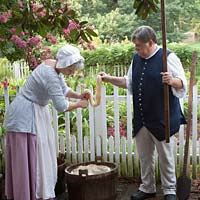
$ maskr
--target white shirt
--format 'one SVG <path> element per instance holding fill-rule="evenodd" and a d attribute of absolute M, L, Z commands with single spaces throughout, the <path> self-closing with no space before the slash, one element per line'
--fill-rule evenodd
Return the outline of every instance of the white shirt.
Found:
<path fill-rule="evenodd" d="M 187 91 L 187 81 L 186 79 L 184 70 L 179 58 L 177 57 L 175 53 L 171 52 L 167 57 L 167 62 L 168 72 L 170 72 L 174 78 L 178 78 L 182 80 L 183 86 L 183 88 L 181 89 L 176 89 L 172 87 L 172 89 L 173 95 L 179 98 L 183 98 L 185 95 Z M 132 62 L 129 68 L 128 72 L 126 76 L 124 76 L 126 80 L 126 84 L 129 92 L 132 94 Z M 148 59 L 152 57 L 152 56 L 161 48 L 157 46 L 157 49 L 148 57 L 144 59 Z"/>

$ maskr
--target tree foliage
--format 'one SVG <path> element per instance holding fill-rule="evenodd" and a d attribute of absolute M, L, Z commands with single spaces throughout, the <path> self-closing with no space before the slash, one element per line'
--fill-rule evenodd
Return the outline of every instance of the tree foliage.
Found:
<path fill-rule="evenodd" d="M 158 36 L 159 42 L 161 41 L 161 27 L 160 0 L 135 0 L 131 1 L 127 0 L 118 0 L 113 2 L 105 0 L 68 0 L 71 2 L 73 1 L 79 11 L 82 18 L 93 23 L 98 31 L 99 35 L 102 40 L 119 41 L 123 40 L 126 37 L 130 38 L 133 31 L 137 27 L 141 25 L 148 25 L 152 26 L 155 30 Z M 184 37 L 184 33 L 190 31 L 194 31 L 199 32 L 200 12 L 200 0 L 166 0 L 166 12 L 167 40 L 170 42 L 177 42 L 181 41 Z M 143 15 L 144 13 L 144 17 L 140 17 Z M 108 24 L 110 27 L 109 29 Z"/>
<path fill-rule="evenodd" d="M 142 19 L 146 19 L 148 15 L 152 13 L 153 12 L 157 12 L 159 7 L 158 8 L 158 4 L 159 0 L 135 0 L 133 6 L 136 11 L 135 10 L 135 14 L 142 18 Z"/>
<path fill-rule="evenodd" d="M 47 46 L 50 44 L 55 44 L 57 41 L 57 37 L 65 39 L 68 43 L 79 43 L 85 46 L 88 46 L 84 43 L 90 43 L 92 37 L 96 37 L 97 35 L 94 30 L 93 26 L 89 25 L 87 21 L 80 21 L 77 14 L 70 4 L 64 3 L 67 1 L 59 0 L 61 1 L 53 0 L 40 0 L 36 1 L 32 0 L 27 1 L 27 0 L 20 1 L 16 0 L 2 0 L 0 10 L 0 38 L 1 56 L 5 56 L 11 61 L 19 60 L 23 58 L 27 60 L 31 68 L 37 66 L 41 59 L 45 58 L 52 57 L 50 49 Z M 44 45 L 46 42 L 46 46 Z"/>

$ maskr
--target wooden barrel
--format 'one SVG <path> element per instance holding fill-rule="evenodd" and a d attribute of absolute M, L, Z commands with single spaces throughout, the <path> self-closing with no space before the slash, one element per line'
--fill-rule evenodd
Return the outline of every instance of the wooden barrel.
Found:
<path fill-rule="evenodd" d="M 3 199 L 3 176 L 0 172 L 0 199 Z"/>
<path fill-rule="evenodd" d="M 118 172 L 118 168 L 116 164 L 115 163 L 105 162 L 86 162 L 88 163 L 83 163 L 72 165 L 66 168 L 65 170 L 67 187 L 68 191 L 68 196 L 69 200 L 115 200 L 117 196 L 117 190 Z M 110 168 L 110 171 L 103 173 L 95 175 L 88 175 L 88 174 L 87 170 L 79 170 L 79 175 L 73 174 L 72 175 L 72 171 L 80 166 L 87 166 L 91 164 L 100 165 L 106 166 Z"/>
<path fill-rule="evenodd" d="M 67 164 L 65 162 L 65 155 L 61 153 L 59 153 L 59 156 L 57 158 L 57 181 L 55 187 L 55 193 L 56 197 L 64 193 L 65 193 L 66 189 L 65 184 L 65 169 L 67 166 Z"/>

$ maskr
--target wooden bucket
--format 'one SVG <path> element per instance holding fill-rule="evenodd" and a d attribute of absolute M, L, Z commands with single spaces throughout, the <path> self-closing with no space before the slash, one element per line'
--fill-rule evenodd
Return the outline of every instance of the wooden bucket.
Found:
<path fill-rule="evenodd" d="M 57 166 L 58 164 L 57 171 L 57 180 L 55 188 L 55 195 L 57 196 L 62 194 L 65 193 L 66 189 L 65 184 L 65 169 L 67 165 L 65 161 L 65 155 L 60 153 L 58 158 L 57 159 Z"/>
<path fill-rule="evenodd" d="M 66 168 L 65 170 L 67 187 L 68 191 L 68 196 L 69 200 L 115 200 L 117 196 L 117 190 L 118 172 L 118 168 L 116 164 L 115 163 L 105 162 L 86 162 L 88 163 L 83 163 L 72 165 Z M 101 174 L 93 175 L 88 175 L 88 171 L 86 170 L 79 170 L 79 174 L 78 175 L 70 173 L 73 172 L 71 171 L 81 166 L 86 166 L 91 164 L 99 165 L 108 166 L 111 170 L 107 172 Z"/>

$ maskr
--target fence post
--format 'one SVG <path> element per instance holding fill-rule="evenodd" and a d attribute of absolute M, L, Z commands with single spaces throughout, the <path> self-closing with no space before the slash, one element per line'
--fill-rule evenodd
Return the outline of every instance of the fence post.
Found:
<path fill-rule="evenodd" d="M 4 95 L 5 109 L 5 113 L 7 111 L 9 104 L 9 86 L 5 85 L 7 86 L 4 86 Z"/>
<path fill-rule="evenodd" d="M 71 163 L 71 143 L 70 128 L 70 121 L 69 112 L 65 112 L 65 127 L 66 143 L 66 159 L 67 163 Z"/>
<path fill-rule="evenodd" d="M 13 63 L 14 73 L 14 75 L 16 79 L 20 79 L 21 78 L 20 67 L 20 63 L 21 62 L 17 61 Z"/>
<path fill-rule="evenodd" d="M 53 106 L 53 125 L 54 133 L 56 144 L 56 154 L 58 158 L 59 152 L 59 145 L 58 130 L 58 119 L 57 114 L 58 116 L 57 111 Z"/>
<path fill-rule="evenodd" d="M 184 139 L 185 141 L 184 136 L 184 125 L 182 125 L 180 126 L 179 135 L 179 169 L 177 169 L 177 174 L 179 176 L 182 170 L 183 163 L 184 147 Z M 180 103 L 182 111 L 183 113 L 184 111 L 184 103 L 185 99 L 180 99 Z M 175 167 L 177 168 L 177 166 Z"/>
<path fill-rule="evenodd" d="M 132 158 L 133 152 L 132 146 L 133 142 L 132 137 L 133 137 L 132 132 L 132 108 L 133 108 L 131 103 L 129 103 L 133 101 L 132 100 L 131 96 L 128 92 L 128 89 L 127 92 L 126 104 L 127 112 L 127 135 L 128 151 L 128 176 L 132 177 L 133 175 L 133 156 Z"/>
<path fill-rule="evenodd" d="M 83 162 L 83 140 L 82 125 L 82 110 L 81 108 L 77 108 L 77 123 L 78 139 L 77 137 L 78 141 L 78 162 Z M 77 90 L 78 93 L 82 92 L 81 91 L 81 89 L 78 85 Z"/>
<path fill-rule="evenodd" d="M 119 175 L 120 173 L 120 141 L 119 124 L 119 104 L 118 91 L 118 87 L 114 86 L 114 119 L 115 135 L 115 162 L 117 163 L 119 170 Z"/>
<path fill-rule="evenodd" d="M 95 161 L 95 151 L 96 153 L 95 146 L 95 129 L 94 125 L 95 127 L 94 120 L 94 109 L 89 103 L 89 126 L 90 138 L 89 142 L 90 146 L 90 161 Z M 90 85 L 89 89 L 93 92 L 93 89 Z"/>
<path fill-rule="evenodd" d="M 196 173 L 197 173 L 196 169 L 197 161 L 197 115 L 198 103 L 197 105 L 198 97 L 198 89 L 196 84 L 194 87 L 193 85 L 193 109 L 192 114 L 193 112 L 192 119 L 192 178 L 195 179 L 196 177 Z"/>
<path fill-rule="evenodd" d="M 102 90 L 101 105 L 102 111 L 101 115 L 102 121 L 102 146 L 103 160 L 106 161 L 107 161 L 107 122 L 106 118 L 107 120 L 106 115 L 106 90 L 105 86 L 102 86 Z"/>

